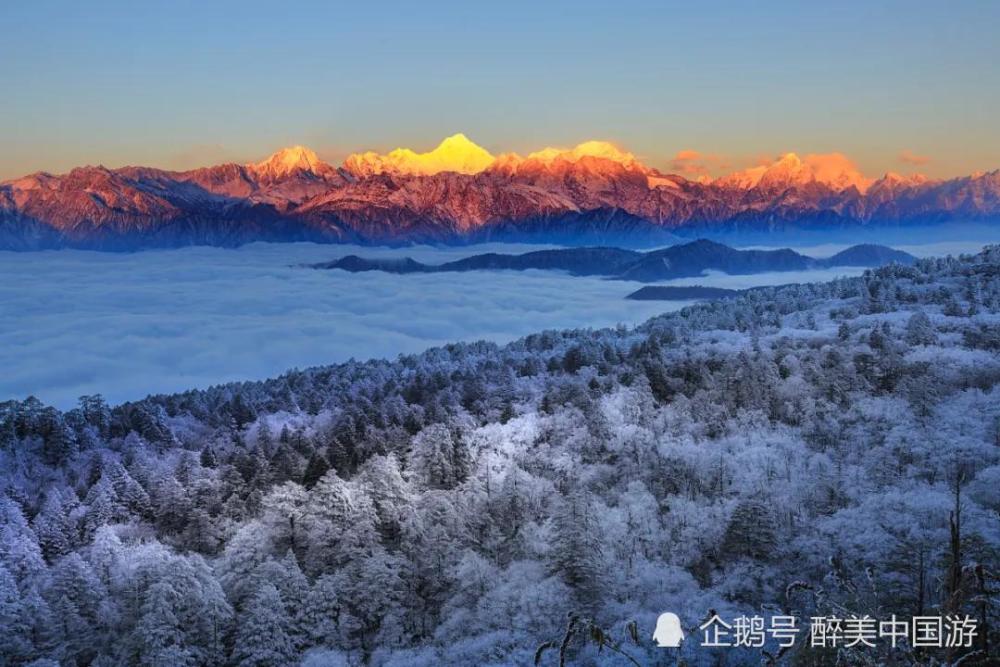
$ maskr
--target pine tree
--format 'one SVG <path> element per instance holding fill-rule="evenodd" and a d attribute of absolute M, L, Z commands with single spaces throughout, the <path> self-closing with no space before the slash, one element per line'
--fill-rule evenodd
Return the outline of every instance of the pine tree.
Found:
<path fill-rule="evenodd" d="M 146 593 L 141 609 L 141 616 L 135 630 L 139 653 L 142 664 L 152 667 L 183 667 L 196 664 L 194 657 L 189 649 L 185 645 L 185 634 L 174 610 L 180 602 L 178 593 L 166 582 L 158 582 L 150 586 Z"/>
<path fill-rule="evenodd" d="M 268 529 L 268 535 L 272 545 L 279 553 L 288 550 L 298 552 L 303 546 L 302 535 L 303 529 L 302 520 L 309 497 L 304 489 L 294 482 L 287 482 L 272 489 L 264 498 L 262 504 L 262 521 Z"/>
<path fill-rule="evenodd" d="M 294 481 L 302 478 L 304 469 L 299 456 L 291 445 L 282 443 L 277 446 L 270 461 L 270 468 L 275 481 Z"/>
<path fill-rule="evenodd" d="M 563 501 L 562 506 L 554 518 L 554 542 L 552 546 L 551 567 L 576 593 L 579 604 L 585 609 L 593 607 L 600 598 L 602 592 L 603 564 L 599 523 L 594 515 L 593 502 L 583 493 L 573 493 Z"/>
<path fill-rule="evenodd" d="M 307 601 L 302 611 L 307 635 L 312 644 L 322 646 L 335 646 L 339 638 L 338 624 L 341 605 L 334 575 L 321 575 L 316 581 L 308 594 Z"/>
<path fill-rule="evenodd" d="M 58 466 L 70 460 L 79 450 L 76 433 L 60 419 L 43 441 L 43 459 L 48 465 Z"/>
<path fill-rule="evenodd" d="M 256 582 L 252 576 L 257 567 L 266 560 L 270 545 L 262 542 L 261 537 L 263 529 L 258 521 L 250 521 L 243 524 L 229 540 L 217 565 L 219 580 L 228 598 L 234 606 L 241 607 L 246 599 L 253 593 L 253 587 Z"/>
<path fill-rule="evenodd" d="M 26 617 L 19 592 L 14 578 L 4 566 L 0 563 L 0 656 L 15 663 L 30 656 L 33 647 L 30 640 L 31 628 Z"/>
<path fill-rule="evenodd" d="M 93 427 L 101 437 L 107 437 L 110 431 L 111 425 L 111 411 L 107 404 L 101 395 L 97 394 L 95 395 L 87 395 L 79 397 L 79 408 L 86 423 Z"/>
<path fill-rule="evenodd" d="M 242 393 L 237 392 L 230 402 L 229 409 L 231 415 L 237 427 L 241 428 L 257 419 L 257 413 L 253 406 L 249 403 Z"/>
<path fill-rule="evenodd" d="M 403 583 L 399 575 L 405 564 L 398 558 L 389 554 L 379 545 L 362 546 L 362 542 L 356 542 L 348 548 L 351 554 L 342 568 L 336 572 L 334 581 L 342 602 L 339 619 L 341 632 L 348 644 L 361 649 L 367 661 L 376 643 L 377 637 L 387 616 L 400 604 L 403 594 Z"/>
<path fill-rule="evenodd" d="M 52 591 L 58 595 L 67 597 L 85 620 L 89 622 L 96 622 L 101 612 L 101 607 L 107 600 L 107 589 L 89 564 L 81 556 L 79 552 L 73 552 L 59 560 L 53 569 Z"/>
<path fill-rule="evenodd" d="M 57 623 L 48 604 L 36 588 L 32 588 L 22 596 L 21 611 L 28 626 L 29 640 L 34 650 L 34 655 L 45 655 L 54 653 L 59 637 Z"/>
<path fill-rule="evenodd" d="M 0 561 L 17 581 L 24 582 L 45 571 L 45 563 L 35 534 L 26 520 L 20 506 L 8 498 L 0 496 Z"/>
<path fill-rule="evenodd" d="M 186 489 L 175 479 L 173 475 L 167 474 L 157 483 L 154 491 L 157 523 L 163 530 L 169 533 L 180 533 L 189 522 L 192 509 L 192 504 Z"/>
<path fill-rule="evenodd" d="M 270 426 L 267 419 L 260 419 L 257 430 L 257 447 L 262 450 L 265 456 L 271 456 L 274 450 L 274 440 Z M 285 441 L 281 441 L 286 445 Z"/>
<path fill-rule="evenodd" d="M 201 451 L 200 458 L 200 465 L 204 468 L 212 469 L 216 467 L 217 463 L 217 459 L 211 447 L 212 446 L 207 446 Z"/>
<path fill-rule="evenodd" d="M 460 443 L 456 443 L 450 429 L 440 423 L 425 427 L 413 440 L 408 460 L 408 466 L 412 475 L 424 486 L 436 489 L 452 489 L 466 477 L 470 465 L 467 451 Z"/>
<path fill-rule="evenodd" d="M 915 312 L 909 319 L 906 326 L 906 341 L 912 345 L 932 345 L 937 343 L 937 335 L 932 323 L 926 314 L 922 312 Z"/>
<path fill-rule="evenodd" d="M 216 523 L 203 506 L 195 504 L 190 511 L 188 521 L 183 533 L 183 543 L 191 550 L 202 554 L 213 555 L 218 552 L 219 546 L 225 541 Z"/>
<path fill-rule="evenodd" d="M 301 570 L 293 553 L 290 549 L 281 561 L 269 561 L 258 567 L 254 575 L 260 582 L 274 584 L 281 596 L 289 622 L 289 634 L 297 650 L 303 650 L 307 644 L 307 624 L 304 619 L 309 591 L 309 583 Z"/>
<path fill-rule="evenodd" d="M 272 585 L 266 582 L 256 591 L 239 619 L 233 657 L 236 664 L 240 667 L 284 667 L 293 663 L 296 654 L 294 645 L 289 633 L 289 621 L 279 591 Z"/>
<path fill-rule="evenodd" d="M 311 489 L 326 473 L 330 469 L 330 465 L 325 457 L 318 451 L 313 453 L 308 462 L 302 478 L 302 485 L 307 489 Z"/>
<path fill-rule="evenodd" d="M 227 646 L 234 620 L 234 612 L 222 588 L 206 565 L 202 562 L 206 571 L 200 589 L 200 606 L 198 612 L 199 626 L 198 645 L 201 649 L 200 662 L 211 665 L 222 664 L 225 660 Z"/>
<path fill-rule="evenodd" d="M 739 503 L 734 510 L 724 536 L 722 548 L 724 553 L 734 556 L 742 556 L 765 560 L 774 558 L 777 542 L 775 520 L 770 508 L 766 503 L 756 499 L 747 499 Z"/>
<path fill-rule="evenodd" d="M 115 490 L 109 475 L 102 474 L 98 482 L 90 489 L 84 502 L 88 506 L 83 522 L 84 538 L 89 540 L 97 529 L 101 526 L 116 522 L 124 518 L 127 514 Z"/>
<path fill-rule="evenodd" d="M 123 545 L 114 528 L 110 526 L 101 526 L 95 533 L 87 553 L 87 560 L 94 572 L 105 585 L 111 585 L 115 570 L 123 554 Z"/>
<path fill-rule="evenodd" d="M 89 662 L 88 656 L 92 656 L 92 645 L 94 637 L 93 628 L 81 615 L 77 606 L 67 595 L 63 594 L 57 598 L 51 608 L 52 616 L 55 623 L 55 641 L 56 645 L 54 653 L 60 657 L 60 662 L 71 664 L 84 663 Z"/>
<path fill-rule="evenodd" d="M 72 539 L 74 535 L 74 528 L 62 500 L 62 494 L 57 488 L 47 495 L 41 510 L 34 518 L 33 525 L 43 556 L 50 562 L 69 552 L 72 546 Z"/>
<path fill-rule="evenodd" d="M 406 508 L 412 505 L 413 497 L 410 489 L 402 474 L 397 457 L 393 453 L 385 456 L 376 456 L 369 459 L 362 468 L 357 479 L 362 487 L 373 502 L 377 517 L 377 527 L 383 542 L 390 549 L 399 541 L 402 517 L 406 512 Z"/>
<path fill-rule="evenodd" d="M 152 504 L 148 494 L 143 486 L 123 467 L 119 465 L 111 466 L 108 472 L 117 495 L 121 503 L 130 513 L 143 518 L 148 518 L 152 516 L 151 509 Z"/>

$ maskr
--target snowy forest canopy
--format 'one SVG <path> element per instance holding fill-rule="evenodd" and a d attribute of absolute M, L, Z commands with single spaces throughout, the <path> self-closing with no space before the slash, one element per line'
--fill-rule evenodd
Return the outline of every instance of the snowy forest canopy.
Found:
<path fill-rule="evenodd" d="M 308 666 L 556 665 L 561 656 L 578 665 L 676 664 L 677 655 L 657 648 L 650 638 L 659 613 L 673 610 L 689 633 L 713 610 L 723 617 L 756 614 L 904 616 L 965 613 L 979 619 L 980 634 L 969 649 L 855 648 L 707 649 L 686 641 L 679 651 L 685 665 L 933 663 L 987 664 L 1000 642 L 997 596 L 1000 540 L 1000 246 L 973 256 L 921 260 L 911 267 L 891 265 L 848 280 L 758 290 L 732 300 L 695 305 L 631 329 L 546 331 L 502 347 L 487 343 L 457 344 L 402 358 L 295 371 L 270 381 L 227 385 L 110 407 L 98 396 L 83 397 L 77 409 L 61 412 L 31 399 L 0 404 L 0 662 L 5 665 Z M 569 620 L 588 631 L 568 634 Z"/>

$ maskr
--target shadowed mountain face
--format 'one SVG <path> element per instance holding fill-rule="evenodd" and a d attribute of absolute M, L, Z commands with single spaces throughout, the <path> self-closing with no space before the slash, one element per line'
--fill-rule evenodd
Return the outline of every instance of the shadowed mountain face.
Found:
<path fill-rule="evenodd" d="M 517 270 L 534 269 L 560 270 L 576 275 L 611 275 L 624 270 L 642 257 L 642 253 L 614 248 L 577 248 L 579 249 L 538 251 L 519 255 L 511 255 L 491 253 L 479 255 L 447 263 L 437 268 L 447 271 L 457 271 L 503 269 Z"/>
<path fill-rule="evenodd" d="M 694 242 L 644 254 L 640 259 L 618 275 L 619 278 L 643 282 L 700 275 L 707 270 L 717 270 L 733 275 L 743 275 L 771 271 L 781 271 L 802 270 L 814 265 L 814 260 L 789 249 L 768 251 L 762 250 L 737 250 L 725 245 L 705 240 L 699 240 Z"/>
<path fill-rule="evenodd" d="M 423 264 L 410 258 L 396 259 L 369 259 L 351 255 L 329 262 L 311 265 L 318 269 L 339 269 L 352 272 L 379 271 L 401 274 L 485 270 L 526 270 L 530 269 L 559 270 L 575 275 L 604 276 L 611 278 L 644 282 L 699 276 L 710 270 L 719 271 L 732 275 L 746 275 L 764 272 L 801 270 L 839 266 L 878 266 L 890 263 L 911 264 L 916 259 L 907 253 L 883 246 L 868 244 L 853 246 L 829 258 L 815 259 L 789 249 L 771 250 L 738 250 L 722 244 L 703 239 L 645 253 L 613 248 L 574 248 L 538 251 L 517 255 L 486 253 L 438 265 Z"/>
<path fill-rule="evenodd" d="M 914 257 L 904 252 L 885 246 L 873 244 L 857 244 L 821 261 L 824 266 L 877 266 L 892 263 L 909 264 L 914 261 Z"/>
<path fill-rule="evenodd" d="M 627 299 L 641 301 L 668 301 L 705 300 L 727 298 L 733 298 L 742 294 L 744 290 L 699 286 L 645 286 L 626 296 Z"/>
<path fill-rule="evenodd" d="M 863 178 L 842 155 L 832 162 L 788 154 L 771 165 L 743 171 L 707 183 L 663 173 L 642 164 L 631 155 L 601 142 L 588 142 L 566 152 L 548 148 L 523 158 L 511 155 L 493 157 L 458 134 L 429 153 L 353 154 L 340 169 L 325 163 L 303 146 L 283 149 L 262 162 L 244 165 L 228 164 L 182 172 L 140 167 L 82 167 L 60 176 L 40 172 L 0 184 L 0 249 L 27 249 L 66 246 L 116 250 L 201 244 L 231 246 L 253 241 L 308 241 L 396 245 L 423 242 L 466 243 L 489 241 L 525 241 L 583 245 L 649 246 L 677 242 L 677 236 L 710 233 L 937 223 L 950 220 L 1000 220 L 1000 171 L 943 181 L 889 174 L 878 180 Z"/>

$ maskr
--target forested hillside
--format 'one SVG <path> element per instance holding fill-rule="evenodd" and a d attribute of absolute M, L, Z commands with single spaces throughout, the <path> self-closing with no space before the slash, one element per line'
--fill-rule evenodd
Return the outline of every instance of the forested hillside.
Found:
<path fill-rule="evenodd" d="M 573 665 L 675 664 L 675 651 L 656 648 L 650 636 L 661 611 L 677 612 L 689 638 L 680 650 L 687 665 L 796 664 L 821 665 L 930 664 L 979 650 L 997 655 L 1000 516 L 1000 246 L 978 255 L 888 266 L 849 280 L 758 290 L 656 318 L 635 329 L 543 332 L 502 347 L 487 343 L 457 344 L 408 357 L 295 371 L 270 381 L 229 385 L 110 407 L 98 396 L 83 397 L 77 409 L 61 412 L 30 399 L 0 406 L 0 664 L 42 667 L 83 665 L 400 666 L 558 664 L 560 648 Z M 980 620 L 972 649 L 811 648 L 801 637 L 795 648 L 701 649 L 697 627 L 713 610 L 725 618 L 756 614 L 901 616 L 967 614 Z"/>

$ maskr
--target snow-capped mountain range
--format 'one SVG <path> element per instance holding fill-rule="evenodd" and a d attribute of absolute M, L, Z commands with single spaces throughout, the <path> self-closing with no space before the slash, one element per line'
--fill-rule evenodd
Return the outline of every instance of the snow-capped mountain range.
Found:
<path fill-rule="evenodd" d="M 80 167 L 60 176 L 42 172 L 0 183 L 0 249 L 30 249 L 62 246 L 117 249 L 196 244 L 233 245 L 257 240 L 373 243 L 464 242 L 492 240 L 623 241 L 663 240 L 673 233 L 938 223 L 947 220 L 1000 220 L 1000 170 L 946 180 L 889 173 L 879 179 L 866 178 L 845 155 L 784 155 L 775 161 L 711 180 L 693 180 L 647 167 L 632 154 L 606 142 L 590 141 L 569 149 L 548 148 L 523 156 L 512 154 L 493 155 L 458 133 L 425 154 L 399 148 L 386 154 L 367 152 L 350 155 L 339 168 L 328 164 L 303 145 L 282 149 L 258 164 L 225 164 L 182 172 L 142 167 Z"/>

